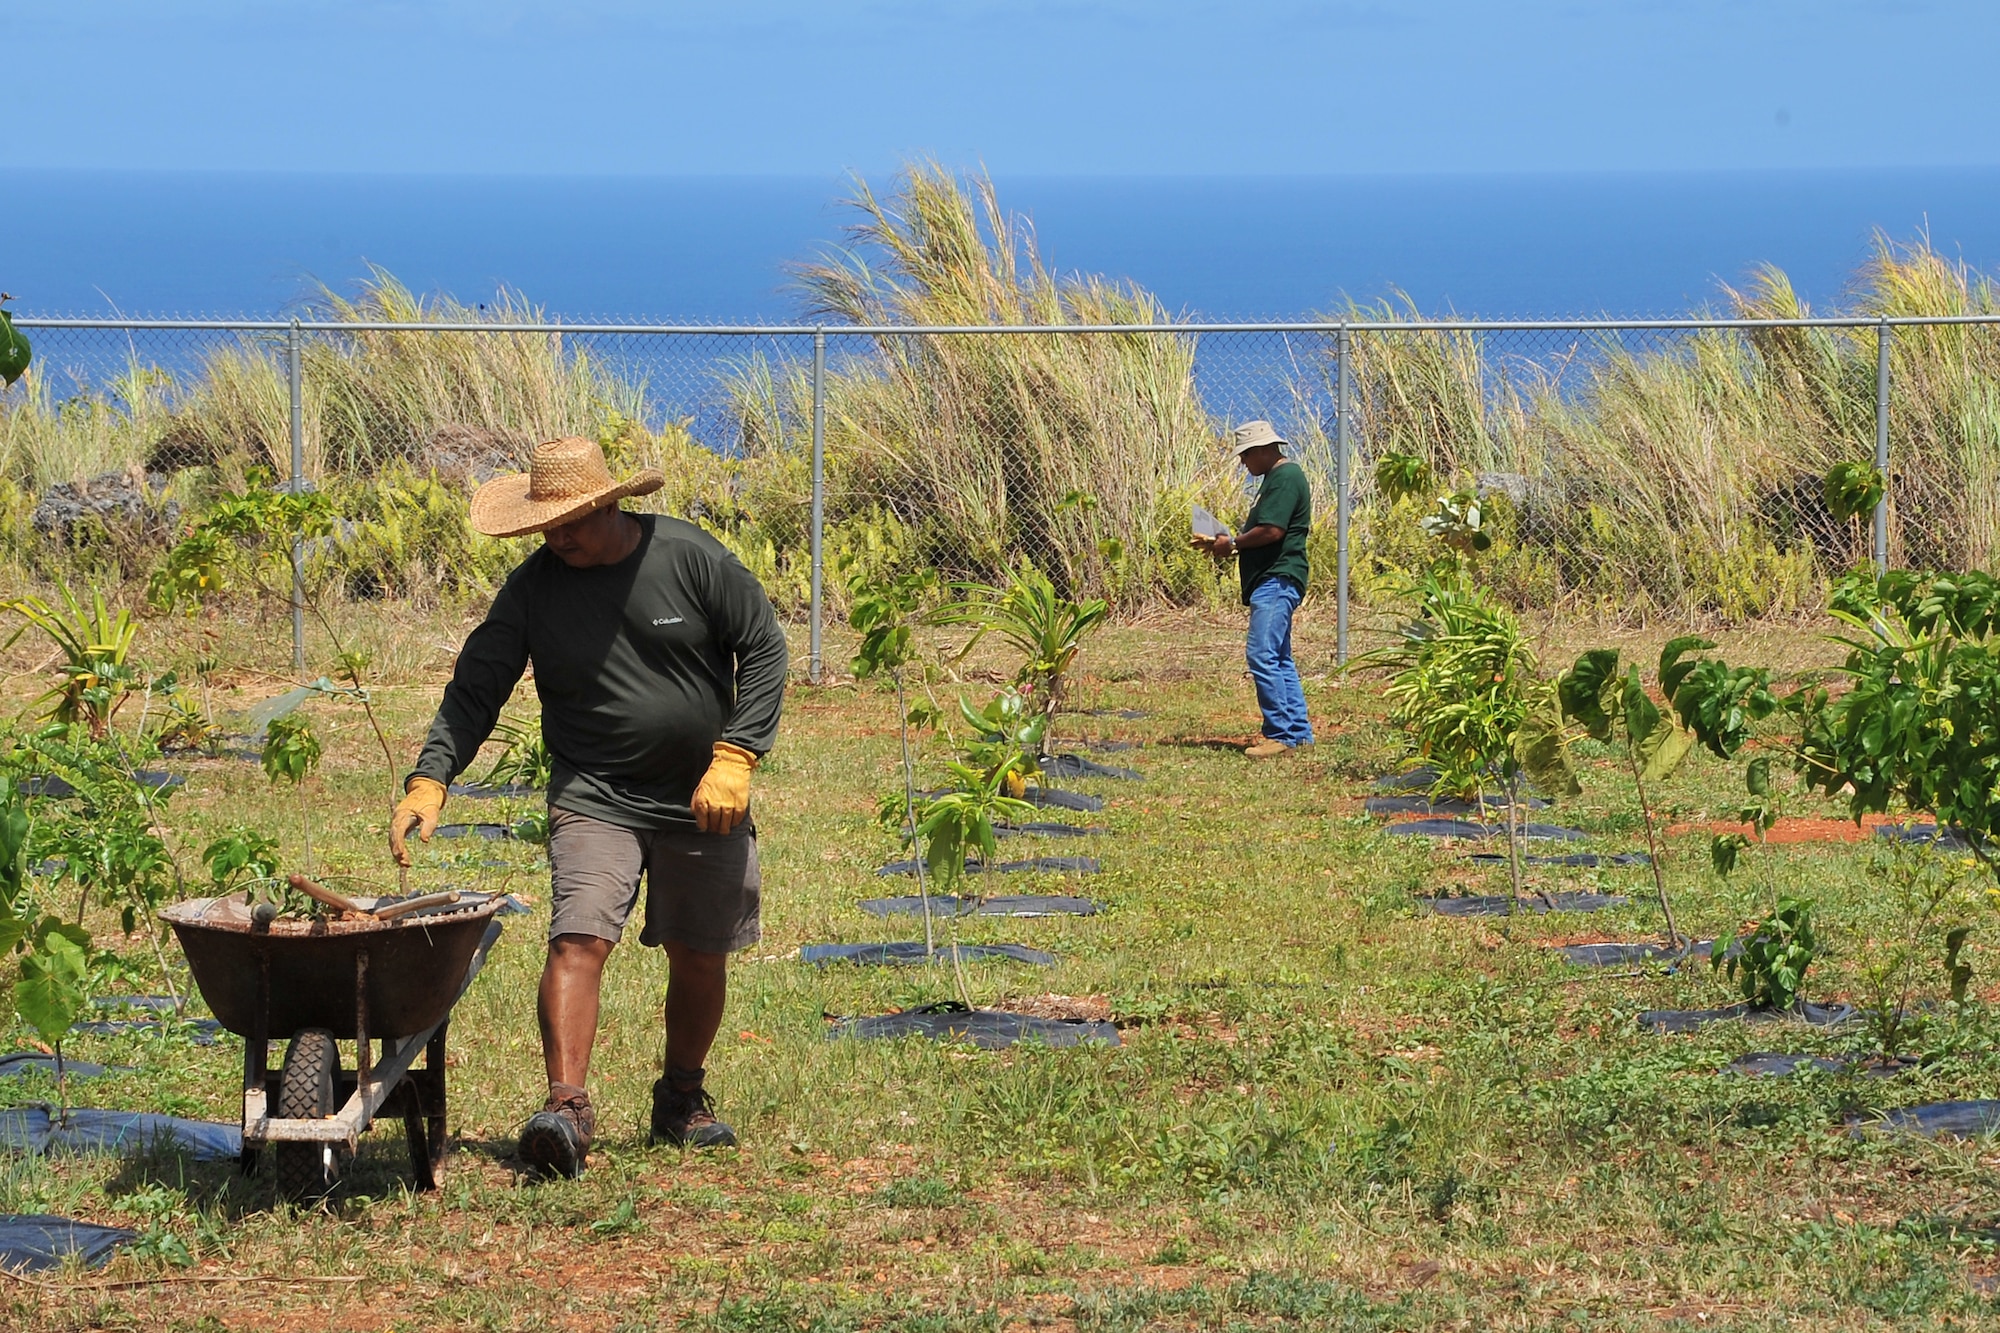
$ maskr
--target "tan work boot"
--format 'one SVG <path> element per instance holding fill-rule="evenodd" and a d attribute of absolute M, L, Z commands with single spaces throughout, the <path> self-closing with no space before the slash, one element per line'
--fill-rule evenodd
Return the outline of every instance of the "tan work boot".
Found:
<path fill-rule="evenodd" d="M 1290 753 L 1294 747 L 1274 739 L 1266 737 L 1244 749 L 1246 757 L 1254 759 L 1267 759 Z"/>
<path fill-rule="evenodd" d="M 529 1118 L 520 1135 L 517 1153 L 539 1176 L 574 1178 L 582 1173 L 594 1133 L 595 1115 L 588 1094 L 583 1088 L 563 1083 L 551 1083 L 544 1110 Z"/>

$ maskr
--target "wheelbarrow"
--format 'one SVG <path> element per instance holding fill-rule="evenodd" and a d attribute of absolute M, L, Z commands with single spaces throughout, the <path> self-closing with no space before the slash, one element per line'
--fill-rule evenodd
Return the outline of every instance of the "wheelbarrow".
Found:
<path fill-rule="evenodd" d="M 253 1174 L 265 1144 L 272 1144 L 278 1193 L 296 1202 L 317 1202 L 332 1193 L 361 1136 L 381 1114 L 402 1117 L 417 1188 L 436 1188 L 447 1143 L 446 1036 L 451 1009 L 467 990 L 503 929 L 493 918 L 507 900 L 499 895 L 463 894 L 458 901 L 384 921 L 366 917 L 303 921 L 255 916 L 243 896 L 188 900 L 160 913 L 178 937 L 198 990 L 222 1027 L 245 1038 L 241 1166 Z M 268 1069 L 269 1042 L 289 1038 L 281 1069 Z M 338 1042 L 353 1041 L 354 1071 L 343 1070 Z"/>

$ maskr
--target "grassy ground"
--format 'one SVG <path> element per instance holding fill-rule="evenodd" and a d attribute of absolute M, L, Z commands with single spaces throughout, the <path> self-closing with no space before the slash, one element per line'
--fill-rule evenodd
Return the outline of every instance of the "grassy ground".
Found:
<path fill-rule="evenodd" d="M 1192 1328 L 1868 1327 L 2000 1324 L 1974 1280 L 1999 1269 L 1993 1144 L 1851 1137 L 1843 1121 L 1894 1105 L 1990 1093 L 1997 1069 L 1984 1008 L 1923 1038 L 1923 1070 L 1892 1081 L 1832 1075 L 1756 1081 L 1714 1072 L 1744 1050 L 1851 1050 L 1859 1036 L 1728 1023 L 1685 1038 L 1641 1034 L 1638 1010 L 1727 1001 L 1705 965 L 1668 975 L 1584 974 L 1542 947 L 1559 940 L 1645 937 L 1661 928 L 1645 871 L 1551 871 L 1536 884 L 1627 893 L 1633 905 L 1601 914 L 1494 922 L 1441 919 L 1418 908 L 1416 893 L 1504 890 L 1505 874 L 1382 832 L 1359 808 L 1371 780 L 1402 760 L 1373 684 L 1331 677 L 1330 608 L 1314 603 L 1299 634 L 1320 744 L 1265 768 L 1196 742 L 1255 729 L 1235 622 L 1163 621 L 1111 631 L 1089 652 L 1083 706 L 1148 710 L 1145 719 L 1070 718 L 1070 731 L 1139 741 L 1144 784 L 1079 784 L 1109 797 L 1099 844 L 1100 876 L 1032 886 L 1089 893 L 1108 907 L 1098 918 L 970 922 L 962 939 L 1021 941 L 1059 954 L 1056 968 L 971 967 L 976 1000 L 1115 1016 L 1122 1048 L 990 1053 L 929 1044 L 828 1041 L 826 1019 L 950 997 L 948 972 L 806 968 L 793 955 L 802 943 L 911 937 L 855 910 L 895 847 L 870 818 L 896 762 L 893 698 L 871 685 L 796 686 L 757 794 L 766 890 L 765 942 L 739 957 L 710 1083 L 745 1147 L 707 1157 L 644 1148 L 646 1093 L 657 1057 L 663 960 L 630 946 L 613 955 L 594 1081 L 602 1138 L 581 1182 L 528 1185 L 507 1164 L 513 1133 L 542 1095 L 532 1002 L 547 906 L 543 861 L 522 844 L 433 844 L 418 880 L 510 888 L 530 898 L 453 1020 L 454 1155 L 439 1193 L 409 1193 L 400 1135 L 389 1125 L 367 1138 L 340 1212 L 296 1214 L 273 1203 L 268 1180 L 158 1152 L 137 1161 L 0 1159 L 0 1211 L 61 1213 L 140 1228 L 143 1244 L 96 1272 L 0 1283 L 0 1325 L 39 1328 L 1091 1329 Z M 1670 880 L 1684 925 L 1706 935 L 1734 928 L 1779 883 L 1816 896 L 1830 953 L 1807 989 L 1818 1000 L 1852 995 L 1868 941 L 1888 927 L 1866 847 L 1813 845 L 1770 851 L 1727 886 L 1706 871 L 1705 833 L 1675 837 Z M 82 1102 L 235 1120 L 241 1045 L 79 1038 L 71 1055 L 136 1069 L 73 1087 Z M 352 706 L 312 704 L 329 752 L 309 795 L 322 864 L 383 880 L 381 758 Z M 465 622 L 364 608 L 352 615 L 392 678 L 381 694 L 394 737 L 414 748 Z M 298 806 L 242 761 L 202 760 L 172 808 L 184 857 L 225 824 L 252 820 L 296 843 Z M 220 643 L 245 658 L 226 708 L 282 689 L 283 629 L 218 622 L 152 626 L 141 648 L 163 664 Z M 1642 845 L 1636 806 L 1611 754 L 1588 760 L 1585 795 L 1556 809 L 1604 851 Z M 1679 823 L 1726 815 L 1736 778 L 1697 758 L 1663 795 Z M 1731 649 L 1798 668 L 1833 656 L 1807 627 L 1738 636 Z M 2000 981 L 1991 928 L 1981 928 L 1975 991 Z M 53 1097 L 44 1081 L 0 1083 L 7 1104 Z M 492 807 L 457 801 L 447 815 L 480 819 Z M 1668 627 L 1619 637 L 1656 648 Z"/>

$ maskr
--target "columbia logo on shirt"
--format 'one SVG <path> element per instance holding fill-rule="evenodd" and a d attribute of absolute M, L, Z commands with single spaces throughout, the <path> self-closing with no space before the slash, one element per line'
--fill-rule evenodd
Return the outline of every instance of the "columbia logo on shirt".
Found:
<path fill-rule="evenodd" d="M 653 626 L 664 626 L 684 623 L 684 617 L 674 616 L 673 617 L 655 618 L 651 622 Z"/>

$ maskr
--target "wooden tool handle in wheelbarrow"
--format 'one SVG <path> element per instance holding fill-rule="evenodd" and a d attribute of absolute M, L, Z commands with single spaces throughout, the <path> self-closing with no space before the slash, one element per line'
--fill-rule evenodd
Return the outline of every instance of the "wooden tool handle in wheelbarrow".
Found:
<path fill-rule="evenodd" d="M 287 877 L 291 887 L 326 905 L 354 915 L 368 915 L 367 911 L 352 900 L 299 874 L 293 874 Z"/>
<path fill-rule="evenodd" d="M 454 890 L 446 890 L 379 906 L 372 910 L 372 914 L 376 919 L 385 921 L 428 908 L 457 904 L 461 896 Z"/>

